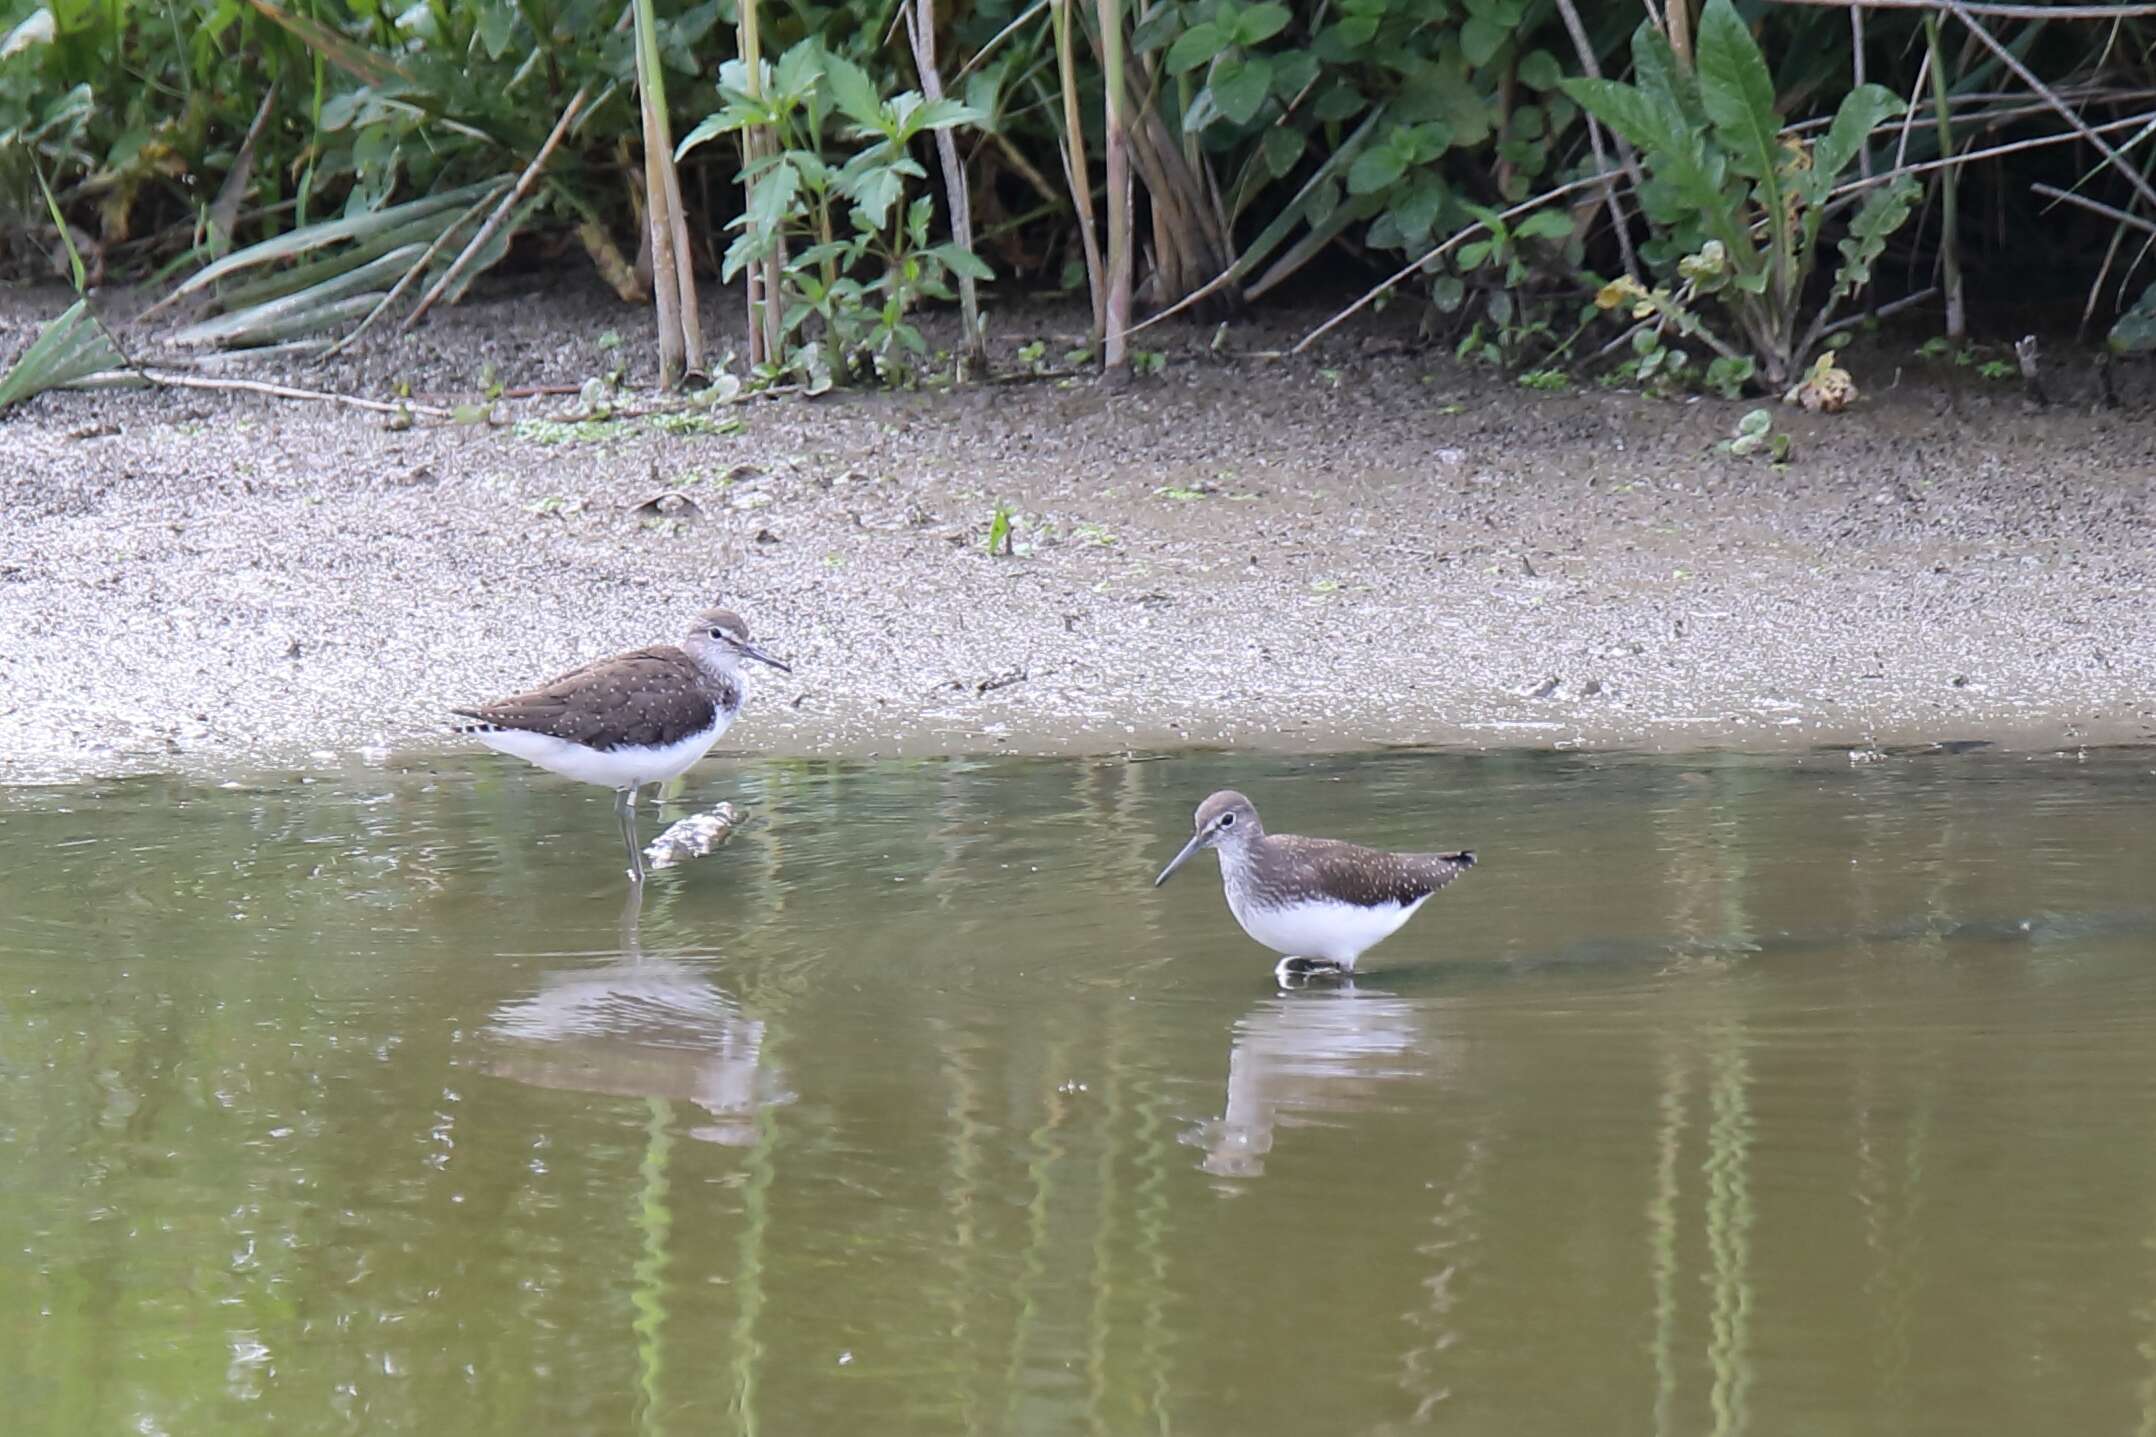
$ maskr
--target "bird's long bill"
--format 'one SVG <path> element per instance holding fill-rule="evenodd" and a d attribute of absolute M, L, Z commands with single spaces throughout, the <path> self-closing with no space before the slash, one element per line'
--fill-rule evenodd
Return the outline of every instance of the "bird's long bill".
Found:
<path fill-rule="evenodd" d="M 743 642 L 737 645 L 743 656 L 763 663 L 789 674 L 793 672 L 789 665 L 773 657 L 749 643 Z"/>
<path fill-rule="evenodd" d="M 1161 872 L 1156 879 L 1154 884 L 1156 888 L 1163 884 L 1200 849 L 1204 836 L 1202 832 L 1194 835 L 1178 854 Z"/>

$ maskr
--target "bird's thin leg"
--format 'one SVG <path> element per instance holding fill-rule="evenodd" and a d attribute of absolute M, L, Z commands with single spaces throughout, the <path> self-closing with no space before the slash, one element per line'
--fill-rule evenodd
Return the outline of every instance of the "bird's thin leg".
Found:
<path fill-rule="evenodd" d="M 633 786 L 618 790 L 616 810 L 628 860 L 628 876 L 632 884 L 640 884 L 645 880 L 634 810 L 637 789 Z"/>

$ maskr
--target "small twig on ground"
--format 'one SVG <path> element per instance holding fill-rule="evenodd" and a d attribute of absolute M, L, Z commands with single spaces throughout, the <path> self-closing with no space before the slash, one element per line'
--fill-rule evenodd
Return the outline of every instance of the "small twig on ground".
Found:
<path fill-rule="evenodd" d="M 70 387 L 106 387 L 131 379 L 140 379 L 158 387 L 211 391 L 255 393 L 272 397 L 330 403 L 375 412 L 444 420 L 456 418 L 451 410 L 409 401 L 384 401 L 257 380 L 208 378 L 132 366 L 86 377 Z"/>
<path fill-rule="evenodd" d="M 578 394 L 582 392 L 582 384 L 540 384 L 504 389 L 499 397 L 506 400 Z"/>

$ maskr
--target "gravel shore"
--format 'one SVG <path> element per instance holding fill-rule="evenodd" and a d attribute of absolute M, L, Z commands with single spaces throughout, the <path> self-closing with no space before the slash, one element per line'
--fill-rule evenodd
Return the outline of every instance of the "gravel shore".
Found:
<path fill-rule="evenodd" d="M 1622 392 L 1531 393 L 1390 336 L 1351 333 L 1306 359 L 1255 359 L 1294 331 L 1270 330 L 1196 329 L 1167 334 L 1165 371 L 1121 390 L 1056 378 L 939 392 L 760 399 L 679 419 L 566 424 L 574 399 L 548 395 L 496 405 L 502 423 L 388 425 L 380 414 L 237 394 L 168 391 L 48 395 L 0 420 L 0 782 L 171 768 L 217 770 L 305 763 L 312 754 L 447 746 L 444 706 L 519 688 L 593 655 L 674 636 L 697 606 L 722 597 L 796 673 L 761 677 L 727 750 L 797 755 L 1108 751 L 1185 745 L 1853 748 L 1977 740 L 2040 748 L 2156 737 L 2156 419 L 2144 393 L 2116 412 L 2032 411 L 2016 389 L 1927 372 L 1904 351 L 1859 358 L 1866 400 L 1840 417 L 1775 412 L 1796 443 L 1787 468 L 1715 452 L 1749 403 L 1657 401 Z M 487 385 L 568 385 L 649 354 L 648 319 L 576 284 L 566 293 L 478 301 L 297 381 L 361 394 L 467 405 Z M 0 294 L 0 362 L 57 306 L 50 292 Z M 1038 336 L 1058 355 L 1068 310 L 1000 314 L 999 356 Z M 1012 514 L 1010 554 L 986 551 L 997 507 Z"/>

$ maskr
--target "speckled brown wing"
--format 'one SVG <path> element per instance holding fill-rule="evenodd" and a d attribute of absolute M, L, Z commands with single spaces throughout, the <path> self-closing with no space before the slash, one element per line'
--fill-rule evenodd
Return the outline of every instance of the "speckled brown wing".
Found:
<path fill-rule="evenodd" d="M 1286 835 L 1267 835 L 1262 841 L 1280 857 L 1277 862 L 1260 866 L 1301 891 L 1322 891 L 1357 905 L 1370 906 L 1391 902 L 1409 904 L 1447 885 L 1476 863 L 1473 852 L 1401 854 L 1367 848 L 1341 841 Z"/>
<path fill-rule="evenodd" d="M 710 728 L 719 709 L 736 707 L 722 689 L 715 700 L 701 671 L 684 652 L 673 646 L 654 646 L 586 664 L 530 691 L 454 712 L 497 727 L 540 733 L 603 750 L 624 746 L 664 746 Z"/>

